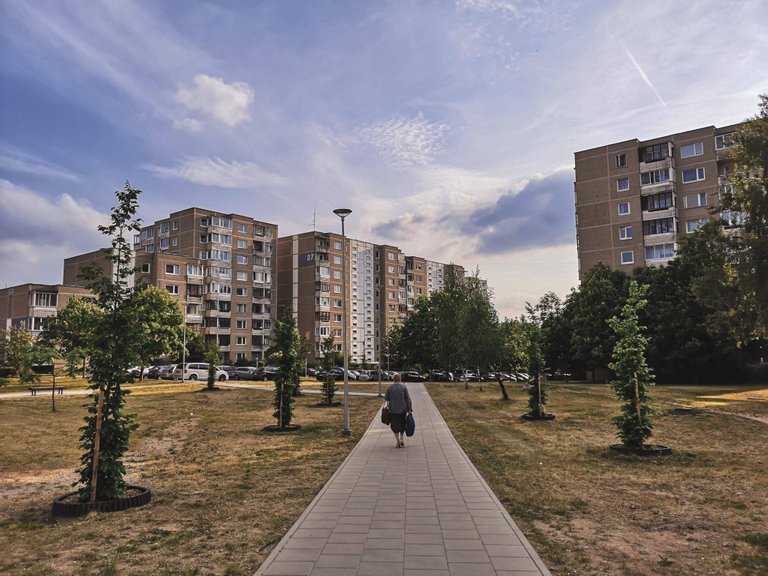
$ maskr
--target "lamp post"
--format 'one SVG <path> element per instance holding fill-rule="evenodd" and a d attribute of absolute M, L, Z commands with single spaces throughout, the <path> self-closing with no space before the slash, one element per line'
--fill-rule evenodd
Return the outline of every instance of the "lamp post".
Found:
<path fill-rule="evenodd" d="M 333 211 L 341 219 L 342 237 L 342 284 L 343 288 L 342 309 L 343 352 L 344 358 L 344 363 L 343 367 L 344 373 L 344 427 L 342 431 L 342 435 L 351 436 L 349 409 L 349 385 L 348 362 L 348 346 L 347 323 L 347 293 L 346 252 L 345 219 L 352 211 L 346 208 L 340 208 Z"/>

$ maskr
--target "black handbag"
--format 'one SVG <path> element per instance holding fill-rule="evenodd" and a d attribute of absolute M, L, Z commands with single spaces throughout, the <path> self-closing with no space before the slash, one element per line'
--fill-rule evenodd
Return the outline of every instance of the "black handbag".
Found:
<path fill-rule="evenodd" d="M 382 409 L 381 418 L 381 422 L 384 424 L 389 425 L 391 421 L 389 409 L 385 404 Z"/>

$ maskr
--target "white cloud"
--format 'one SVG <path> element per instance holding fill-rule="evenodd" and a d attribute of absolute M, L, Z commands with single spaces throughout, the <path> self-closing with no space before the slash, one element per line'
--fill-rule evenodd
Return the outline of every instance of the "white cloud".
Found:
<path fill-rule="evenodd" d="M 425 119 L 424 114 L 420 113 L 413 118 L 400 117 L 372 124 L 360 129 L 358 133 L 361 138 L 376 149 L 392 167 L 403 168 L 416 165 L 425 165 L 439 153 L 442 147 L 442 138 L 449 127 L 446 123 L 430 122 Z"/>
<path fill-rule="evenodd" d="M 193 86 L 180 86 L 175 95 L 175 100 L 193 111 L 201 112 L 215 118 L 223 123 L 233 127 L 242 122 L 250 119 L 249 109 L 254 99 L 253 89 L 245 82 L 235 82 L 228 85 L 223 79 L 201 74 L 195 76 Z"/>
<path fill-rule="evenodd" d="M 269 172 L 253 162 L 226 161 L 219 158 L 209 158 L 191 157 L 177 163 L 177 166 L 147 166 L 148 169 L 162 176 L 182 179 L 200 185 L 239 189 L 246 188 L 281 187 L 289 185 L 289 180 L 281 175 Z"/>
<path fill-rule="evenodd" d="M 0 169 L 18 173 L 31 174 L 39 176 L 61 179 L 71 181 L 78 181 L 79 177 L 75 174 L 61 167 L 21 151 L 5 146 L 0 146 Z"/>
<path fill-rule="evenodd" d="M 0 180 L 0 221 L 4 223 L 0 230 L 0 285 L 4 286 L 21 284 L 29 282 L 60 283 L 62 279 L 63 259 L 100 248 L 106 244 L 105 237 L 96 230 L 98 225 L 108 224 L 109 217 L 65 193 L 52 200 L 45 198 L 39 193 L 20 187 L 6 180 Z"/>
<path fill-rule="evenodd" d="M 203 129 L 203 124 L 199 120 L 192 118 L 184 118 L 180 120 L 174 120 L 174 127 L 181 130 L 193 133 L 196 132 L 201 132 Z"/>

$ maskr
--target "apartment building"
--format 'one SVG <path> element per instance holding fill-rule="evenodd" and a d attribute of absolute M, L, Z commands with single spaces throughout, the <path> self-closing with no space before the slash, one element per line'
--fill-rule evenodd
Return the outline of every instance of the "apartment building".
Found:
<path fill-rule="evenodd" d="M 276 299 L 273 282 L 276 277 L 276 262 L 274 250 L 278 232 L 277 225 L 260 221 L 244 215 L 218 212 L 194 207 L 176 212 L 141 229 L 134 239 L 135 262 L 144 281 L 163 289 L 178 300 L 184 312 L 187 330 L 202 333 L 207 340 L 215 341 L 224 360 L 233 362 L 242 359 L 261 361 L 271 344 L 273 309 Z"/>
<path fill-rule="evenodd" d="M 278 239 L 278 308 L 292 307 L 302 336 L 309 342 L 313 351 L 308 362 L 312 364 L 321 362 L 320 344 L 326 337 L 333 336 L 337 351 L 342 349 L 343 300 L 346 296 L 349 316 L 348 328 L 350 361 L 354 363 L 376 363 L 382 359 L 382 344 L 389 329 L 404 320 L 419 298 L 442 288 L 448 271 L 453 269 L 463 277 L 464 269 L 460 266 L 430 261 L 424 258 L 407 256 L 396 246 L 375 244 L 361 240 L 346 238 L 346 247 L 340 234 L 311 231 Z M 346 249 L 349 289 L 345 297 L 342 273 L 342 257 Z"/>
<path fill-rule="evenodd" d="M 25 329 L 36 337 L 42 330 L 46 319 L 55 315 L 68 304 L 72 298 L 81 297 L 92 297 L 91 292 L 83 287 L 63 284 L 50 285 L 31 283 L 0 289 L 0 328 L 7 330 L 14 328 Z"/>
<path fill-rule="evenodd" d="M 630 273 L 634 267 L 662 265 L 677 255 L 679 240 L 712 217 L 711 212 L 719 203 L 719 194 L 728 183 L 731 166 L 727 152 L 730 145 L 730 136 L 740 125 L 719 128 L 711 126 L 644 141 L 634 139 L 575 153 L 575 204 L 579 276 L 582 281 L 587 271 L 598 263 Z M 738 225 L 738 215 L 720 214 L 733 225 Z"/>

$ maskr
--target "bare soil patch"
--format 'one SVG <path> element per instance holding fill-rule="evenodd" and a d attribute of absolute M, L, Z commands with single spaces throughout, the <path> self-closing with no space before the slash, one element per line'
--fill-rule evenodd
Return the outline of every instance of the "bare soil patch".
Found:
<path fill-rule="evenodd" d="M 0 463 L 0 573 L 67 576 L 108 575 L 251 575 L 340 464 L 368 426 L 380 404 L 375 397 L 351 399 L 351 437 L 342 437 L 342 408 L 315 410 L 316 396 L 297 399 L 294 420 L 303 427 L 293 434 L 267 434 L 260 429 L 275 423 L 270 392 L 231 389 L 212 394 L 193 393 L 193 388 L 147 388 L 128 397 L 128 411 L 138 414 L 139 430 L 134 434 L 126 461 L 128 483 L 152 488 L 153 501 L 144 507 L 108 514 L 91 514 L 81 519 L 55 519 L 50 516 L 52 500 L 72 490 L 80 455 L 78 429 L 82 424 L 85 398 L 65 397 L 57 402 L 57 412 L 51 412 L 49 403 L 36 399 L 0 400 Z"/>
<path fill-rule="evenodd" d="M 555 574 L 562 575 L 612 574 L 625 576 L 690 575 L 768 575 L 768 457 L 765 424 L 745 416 L 768 417 L 768 403 L 760 399 L 768 390 L 743 386 L 701 387 L 683 386 L 654 388 L 655 433 L 648 442 L 668 444 L 674 451 L 670 457 L 648 458 L 610 454 L 607 446 L 618 441 L 611 418 L 619 413 L 619 404 L 609 387 L 602 385 L 550 384 L 548 410 L 558 413 L 556 421 L 529 423 L 518 418 L 526 410 L 527 392 L 511 385 L 511 402 L 501 402 L 499 390 L 487 385 L 484 392 L 449 384 L 428 384 L 430 392 L 457 439 Z M 695 407 L 697 411 L 680 415 L 668 414 L 675 407 Z"/>

